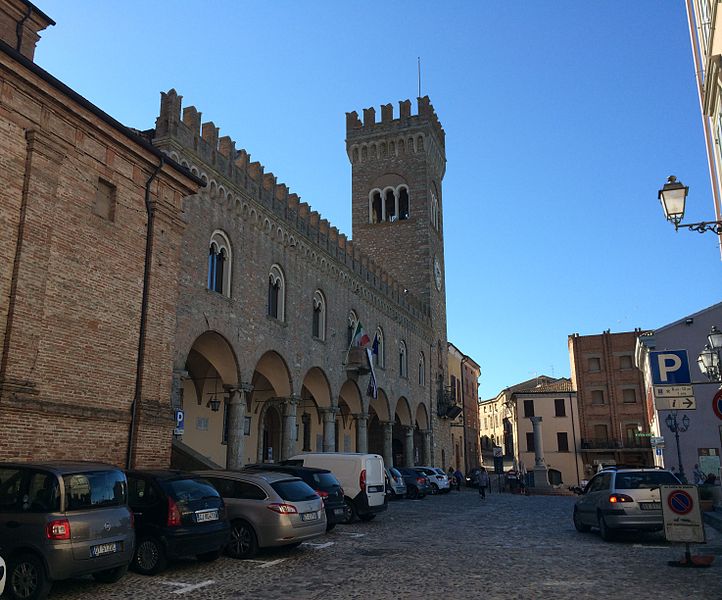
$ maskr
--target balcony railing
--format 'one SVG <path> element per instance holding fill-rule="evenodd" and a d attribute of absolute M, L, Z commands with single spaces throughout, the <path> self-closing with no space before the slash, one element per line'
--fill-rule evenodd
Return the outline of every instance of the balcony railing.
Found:
<path fill-rule="evenodd" d="M 637 449 L 647 449 L 651 448 L 650 437 L 636 437 L 633 439 L 617 439 L 595 438 L 582 438 L 581 443 L 582 450 L 588 449 L 593 450 L 614 450 Z"/>

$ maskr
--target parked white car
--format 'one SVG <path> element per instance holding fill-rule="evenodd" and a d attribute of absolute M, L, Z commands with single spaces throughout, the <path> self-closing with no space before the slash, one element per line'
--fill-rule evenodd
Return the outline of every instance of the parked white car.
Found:
<path fill-rule="evenodd" d="M 442 469 L 438 468 L 421 466 L 422 467 L 413 467 L 419 470 L 423 471 L 429 480 L 429 484 L 432 490 L 432 494 L 447 493 L 451 490 L 448 476 Z"/>
<path fill-rule="evenodd" d="M 0 595 L 4 592 L 6 581 L 6 564 L 3 558 L 0 556 Z"/>

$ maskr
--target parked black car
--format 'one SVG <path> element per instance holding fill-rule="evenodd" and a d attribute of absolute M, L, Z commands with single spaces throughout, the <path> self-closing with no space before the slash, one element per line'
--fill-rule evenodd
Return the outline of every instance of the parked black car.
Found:
<path fill-rule="evenodd" d="M 126 477 L 120 469 L 108 464 L 85 462 L 47 462 L 43 463 L 0 463 L 0 542 L 7 565 L 6 596 L 15 599 L 38 599 L 47 597 L 53 581 L 89 575 L 101 582 L 115 582 L 125 575 L 132 557 L 135 538 L 131 512 L 128 507 Z"/>
<path fill-rule="evenodd" d="M 406 497 L 410 499 L 423 499 L 426 495 L 431 493 L 431 488 L 428 479 L 423 472 L 409 467 L 403 467 L 398 469 L 402 475 L 407 487 Z"/>
<path fill-rule="evenodd" d="M 286 465 L 266 464 L 245 465 L 244 470 L 255 471 L 265 471 L 286 473 L 300 478 L 313 489 L 323 499 L 327 520 L 326 531 L 332 530 L 336 524 L 343 521 L 346 515 L 346 505 L 344 501 L 344 492 L 339 481 L 330 470 L 317 468 Z"/>
<path fill-rule="evenodd" d="M 134 569 L 143 574 L 155 574 L 165 567 L 168 560 L 185 556 L 194 556 L 203 561 L 211 561 L 217 559 L 229 540 L 230 530 L 224 503 L 220 495 L 212 485 L 199 477 L 178 471 L 128 471 L 129 504 L 134 513 L 137 543 L 132 565 Z"/>

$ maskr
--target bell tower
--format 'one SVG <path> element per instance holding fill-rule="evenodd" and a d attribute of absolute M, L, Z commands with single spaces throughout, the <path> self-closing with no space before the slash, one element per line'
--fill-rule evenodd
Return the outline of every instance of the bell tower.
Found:
<path fill-rule="evenodd" d="M 429 306 L 435 329 L 444 328 L 439 333 L 445 344 L 446 338 L 443 233 L 443 205 L 442 182 L 445 171 L 445 133 L 427 95 L 417 99 L 417 115 L 411 115 L 411 101 L 399 101 L 399 115 L 394 119 L 392 104 L 381 105 L 381 121 L 377 122 L 375 108 L 363 109 L 363 123 L 356 112 L 347 113 L 346 148 L 352 167 L 352 238 L 362 251 L 380 264 L 415 296 Z"/>

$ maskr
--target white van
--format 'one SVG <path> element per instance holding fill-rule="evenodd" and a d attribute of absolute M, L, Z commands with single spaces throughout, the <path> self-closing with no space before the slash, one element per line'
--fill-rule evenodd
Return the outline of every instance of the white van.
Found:
<path fill-rule="evenodd" d="M 383 458 L 376 454 L 350 453 L 311 453 L 296 455 L 281 463 L 291 465 L 328 469 L 332 471 L 343 487 L 348 511 L 347 522 L 351 522 L 358 518 L 364 521 L 371 521 L 378 513 L 387 509 L 385 489 L 385 474 Z"/>

